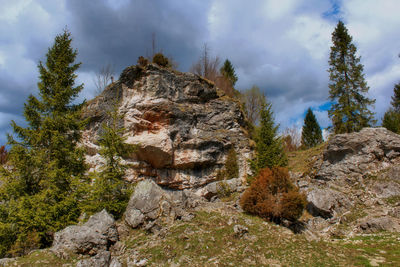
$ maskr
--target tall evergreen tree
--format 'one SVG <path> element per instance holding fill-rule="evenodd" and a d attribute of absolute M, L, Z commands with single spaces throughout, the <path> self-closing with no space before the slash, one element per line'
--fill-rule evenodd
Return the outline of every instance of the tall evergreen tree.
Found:
<path fill-rule="evenodd" d="M 393 94 L 392 99 L 391 103 L 393 107 L 396 112 L 400 113 L 400 83 L 399 83 L 395 85 L 394 90 L 394 96 Z"/>
<path fill-rule="evenodd" d="M 301 143 L 304 148 L 310 148 L 315 146 L 323 142 L 322 133 L 321 129 L 315 116 L 310 107 L 307 111 L 304 121 L 304 124 L 302 130 Z"/>
<path fill-rule="evenodd" d="M 392 107 L 387 111 L 386 111 L 382 120 L 382 126 L 393 132 L 400 134 L 400 83 L 399 83 L 395 85 L 394 90 L 394 96 L 392 96 L 392 102 L 391 100 Z"/>
<path fill-rule="evenodd" d="M 332 39 L 333 45 L 331 48 L 329 64 L 330 81 L 329 86 L 330 99 L 333 103 L 328 113 L 333 122 L 333 129 L 335 133 L 350 133 L 372 125 L 376 122 L 373 117 L 374 114 L 368 109 L 368 106 L 374 104 L 376 100 L 371 100 L 365 96 L 368 92 L 369 88 L 364 78 L 363 70 L 363 66 L 360 62 L 360 57 L 355 56 L 357 51 L 356 47 L 352 42 L 352 38 L 348 33 L 347 29 L 342 21 L 339 21 L 335 30 L 332 34 Z"/>
<path fill-rule="evenodd" d="M 230 81 L 233 87 L 235 85 L 238 79 L 237 74 L 236 76 L 235 70 L 231 62 L 227 59 L 226 59 L 223 65 L 220 70 L 220 73 Z"/>
<path fill-rule="evenodd" d="M 86 168 L 83 149 L 77 146 L 85 122 L 80 119 L 80 106 L 72 103 L 82 89 L 83 85 L 75 86 L 76 72 L 81 63 L 74 63 L 78 52 L 71 47 L 72 37 L 66 29 L 62 34 L 56 36 L 53 46 L 48 49 L 46 63 L 39 62 L 40 80 L 38 84 L 39 96 L 30 95 L 24 107 L 24 116 L 28 126 L 24 127 L 18 125 L 12 120 L 12 125 L 16 139 L 9 135 L 9 143 L 12 147 L 9 153 L 9 164 L 11 169 L 2 169 L 0 176 L 4 183 L 0 190 L 0 210 L 0 227 L 3 231 L 0 235 L 9 234 L 6 244 L 0 241 L 0 254 L 7 250 L 10 243 L 14 242 L 13 250 L 14 254 L 23 253 L 30 249 L 27 244 L 32 248 L 50 244 L 54 232 L 74 222 L 80 214 L 77 201 L 79 197 L 75 193 Z"/>
<path fill-rule="evenodd" d="M 283 143 L 281 138 L 277 136 L 278 126 L 274 122 L 273 116 L 272 107 L 271 103 L 267 102 L 263 105 L 261 112 L 260 121 L 260 126 L 257 130 L 256 135 L 256 157 L 252 160 L 251 165 L 255 175 L 262 169 L 266 167 L 271 168 L 275 166 L 287 166 L 288 162 L 287 157 L 284 151 L 283 147 Z"/>

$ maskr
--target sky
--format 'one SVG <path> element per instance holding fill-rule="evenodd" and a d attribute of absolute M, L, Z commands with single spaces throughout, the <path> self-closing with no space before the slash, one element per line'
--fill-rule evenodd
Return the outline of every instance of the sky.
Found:
<path fill-rule="evenodd" d="M 329 88 L 328 61 L 331 43 L 331 35 L 339 19 L 345 23 L 361 58 L 366 80 L 370 88 L 368 97 L 376 100 L 374 110 L 379 121 L 389 107 L 394 85 L 400 81 L 400 29 L 400 0 L 255 0 L 249 1 L 231 0 L 111 0 L 0 0 L 0 93 L 0 145 L 6 143 L 6 133 L 11 133 L 10 123 L 12 119 L 23 125 L 23 106 L 29 94 L 37 94 L 38 71 L 37 66 L 40 61 L 45 61 L 47 49 L 53 44 L 55 36 L 67 27 L 73 36 L 72 46 L 78 50 L 77 61 L 83 63 L 79 70 L 77 83 L 85 83 L 80 99 L 90 99 L 97 95 L 93 79 L 102 66 L 112 64 L 117 78 L 125 67 L 136 64 L 138 56 L 150 54 L 152 49 L 152 36 L 155 36 L 156 48 L 174 59 L 178 64 L 178 70 L 186 72 L 199 57 L 206 42 L 211 54 L 224 60 L 229 59 L 235 68 L 238 78 L 236 89 L 244 90 L 257 84 L 272 103 L 276 121 L 282 129 L 289 127 L 301 127 L 307 108 L 312 108 L 322 128 L 331 125 L 327 113 Z"/>

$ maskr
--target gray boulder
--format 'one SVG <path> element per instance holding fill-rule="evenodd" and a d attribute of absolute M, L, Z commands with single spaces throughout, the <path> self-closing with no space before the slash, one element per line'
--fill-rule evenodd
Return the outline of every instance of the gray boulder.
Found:
<path fill-rule="evenodd" d="M 378 182 L 374 184 L 372 188 L 372 192 L 379 198 L 387 198 L 395 196 L 400 196 L 400 186 L 398 183 L 391 181 L 381 181 L 383 182 Z"/>
<path fill-rule="evenodd" d="M 328 188 L 326 189 L 315 188 L 307 192 L 307 199 L 308 203 L 307 208 L 308 212 L 314 216 L 319 216 L 325 218 L 330 218 L 349 209 L 352 205 L 351 201 L 347 198 L 345 194 Z"/>
<path fill-rule="evenodd" d="M 76 267 L 109 267 L 110 265 L 111 257 L 111 253 L 108 251 L 102 251 L 90 258 L 78 261 Z"/>
<path fill-rule="evenodd" d="M 111 244 L 115 243 L 118 239 L 118 234 L 113 217 L 104 210 L 91 216 L 85 224 L 81 226 L 77 225 L 69 226 L 62 230 L 55 233 L 53 244 L 50 250 L 60 257 L 66 257 L 71 253 L 94 255 L 100 252 L 107 250 Z"/>
<path fill-rule="evenodd" d="M 386 216 L 382 217 L 378 217 L 366 218 L 361 221 L 358 226 L 360 230 L 366 233 L 372 233 L 380 231 L 385 231 L 396 232 L 400 231 L 400 227 L 399 222 L 395 219 L 389 216 Z"/>
<path fill-rule="evenodd" d="M 238 178 L 234 178 L 232 179 L 226 180 L 213 182 L 198 190 L 197 194 L 209 200 L 215 196 L 222 194 L 226 191 L 233 192 L 243 191 L 245 189 L 242 185 L 242 181 Z"/>
<path fill-rule="evenodd" d="M 188 190 L 181 191 L 181 190 L 173 191 L 175 190 L 164 190 L 153 181 L 149 179 L 138 182 L 134 192 L 131 196 L 125 212 L 125 223 L 134 228 L 143 225 L 160 218 L 168 218 L 173 220 L 178 218 L 185 219 L 189 218 L 191 216 L 185 209 L 194 207 L 200 203 L 195 201 L 199 198 Z"/>

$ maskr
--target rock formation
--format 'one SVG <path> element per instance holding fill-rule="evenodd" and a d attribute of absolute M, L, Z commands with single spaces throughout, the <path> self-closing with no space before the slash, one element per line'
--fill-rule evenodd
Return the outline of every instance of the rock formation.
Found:
<path fill-rule="evenodd" d="M 106 210 L 104 210 L 91 216 L 86 223 L 80 226 L 76 225 L 69 226 L 62 230 L 55 233 L 54 238 L 53 245 L 51 249 L 56 255 L 63 258 L 68 257 L 69 253 L 88 255 L 96 255 L 100 253 L 102 255 L 109 249 L 110 245 L 118 241 L 118 234 L 115 223 L 114 218 L 108 214 Z"/>
<path fill-rule="evenodd" d="M 93 100 L 88 102 L 83 115 L 90 120 L 89 126 L 83 134 L 83 144 L 89 151 L 87 158 L 88 163 L 94 168 L 101 166 L 101 159 L 98 154 L 98 136 L 102 129 L 101 124 L 107 120 L 108 113 L 115 104 L 121 117 L 120 125 L 126 128 L 127 143 L 138 145 L 138 151 L 125 161 L 130 168 L 127 174 L 127 179 L 134 181 L 150 178 L 154 180 L 157 184 L 179 189 L 191 188 L 203 185 L 215 180 L 217 172 L 222 167 L 230 148 L 234 147 L 238 157 L 240 179 L 244 180 L 249 169 L 247 160 L 251 155 L 251 150 L 245 126 L 245 120 L 240 103 L 224 95 L 211 82 L 191 73 L 183 73 L 163 68 L 150 64 L 145 67 L 133 66 L 126 68 L 122 73 L 119 80 L 111 84 L 97 97 Z"/>
<path fill-rule="evenodd" d="M 309 203 L 307 208 L 310 214 L 329 220 L 327 227 L 333 229 L 340 224 L 351 225 L 353 231 L 371 232 L 380 230 L 395 231 L 400 231 L 400 220 L 396 216 L 396 206 L 400 204 L 400 181 L 399 177 L 400 149 L 400 136 L 389 131 L 384 128 L 365 128 L 359 132 L 348 134 L 339 134 L 329 140 L 323 153 L 322 159 L 317 161 L 313 168 L 314 177 L 304 176 L 300 182 L 302 190 L 306 192 Z M 320 228 L 324 221 L 312 219 L 309 223 L 315 228 Z M 315 227 L 316 221 L 319 225 Z"/>

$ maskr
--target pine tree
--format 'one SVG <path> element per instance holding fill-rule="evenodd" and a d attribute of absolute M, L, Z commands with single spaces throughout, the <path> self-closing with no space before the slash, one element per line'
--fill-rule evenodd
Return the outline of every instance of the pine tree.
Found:
<path fill-rule="evenodd" d="M 287 166 L 288 162 L 287 157 L 284 151 L 283 147 L 283 143 L 280 137 L 277 136 L 278 126 L 275 126 L 272 109 L 272 105 L 267 101 L 263 106 L 261 111 L 260 122 L 260 126 L 257 130 L 256 135 L 256 156 L 251 162 L 251 166 L 253 171 L 255 175 L 262 169 L 266 167 L 270 168 L 278 166 L 282 167 Z"/>
<path fill-rule="evenodd" d="M 9 137 L 9 143 L 12 147 L 9 153 L 9 164 L 12 168 L 7 170 L 3 168 L 0 176 L 4 183 L 0 190 L 0 202 L 4 203 L 0 208 L 0 229 L 9 235 L 6 245 L 0 241 L 0 254 L 8 249 L 9 242 L 14 242 L 12 252 L 17 255 L 37 246 L 49 245 L 54 232 L 76 221 L 80 213 L 76 192 L 86 168 L 83 149 L 76 146 L 80 139 L 85 122 L 81 120 L 80 105 L 72 104 L 84 85 L 75 86 L 76 72 L 81 63 L 74 63 L 78 52 L 71 47 L 72 37 L 66 29 L 62 34 L 56 36 L 53 46 L 48 49 L 46 62 L 38 65 L 40 76 L 40 80 L 38 84 L 39 96 L 30 95 L 24 107 L 24 116 L 28 126 L 24 128 L 12 121 L 12 127 L 17 138 Z"/>
<path fill-rule="evenodd" d="M 331 48 L 329 64 L 330 81 L 329 86 L 330 99 L 333 103 L 328 113 L 333 122 L 333 129 L 335 133 L 348 133 L 361 130 L 363 127 L 367 127 L 372 125 L 376 122 L 373 117 L 373 113 L 368 108 L 368 106 L 374 104 L 375 100 L 368 99 L 365 95 L 369 89 L 363 75 L 363 66 L 360 62 L 360 57 L 355 56 L 357 51 L 356 47 L 352 42 L 352 38 L 348 33 L 348 31 L 343 22 L 339 21 L 335 30 L 332 34 L 332 39 L 333 45 Z"/>
<path fill-rule="evenodd" d="M 386 111 L 382 120 L 382 126 L 395 133 L 396 133 L 400 134 L 400 113 L 395 111 L 393 108 L 391 108 L 387 111 Z"/>
<path fill-rule="evenodd" d="M 236 83 L 238 79 L 237 75 L 235 74 L 235 70 L 231 62 L 227 59 L 226 59 L 223 65 L 220 70 L 220 73 L 231 82 L 231 83 L 233 87 Z"/>
<path fill-rule="evenodd" d="M 396 112 L 400 113 L 400 83 L 399 83 L 395 85 L 394 90 L 394 96 L 392 96 L 392 100 L 391 103 L 393 107 Z"/>
<path fill-rule="evenodd" d="M 399 83 L 395 85 L 394 90 L 394 96 L 392 96 L 392 102 L 391 100 L 392 107 L 387 111 L 386 111 L 382 120 L 382 126 L 395 133 L 396 133 L 400 134 L 400 83 Z"/>
<path fill-rule="evenodd" d="M 103 167 L 100 173 L 94 173 L 92 176 L 94 182 L 91 186 L 91 193 L 85 204 L 84 210 L 89 213 L 94 213 L 104 209 L 113 214 L 116 218 L 120 218 L 125 210 L 127 203 L 128 203 L 131 191 L 128 184 L 124 179 L 126 166 L 121 163 L 121 158 L 126 157 L 135 150 L 135 147 L 124 142 L 126 138 L 122 135 L 125 131 L 125 127 L 119 127 L 119 122 L 122 118 L 118 114 L 117 105 L 115 104 L 112 111 L 109 114 L 109 121 L 102 124 L 103 133 L 100 135 L 99 142 L 101 148 L 99 152 L 102 157 L 106 160 L 106 164 Z"/>
<path fill-rule="evenodd" d="M 304 124 L 302 130 L 301 143 L 304 148 L 310 148 L 315 146 L 323 142 L 322 133 L 321 129 L 314 114 L 311 109 L 310 107 L 307 112 L 304 120 Z"/>

